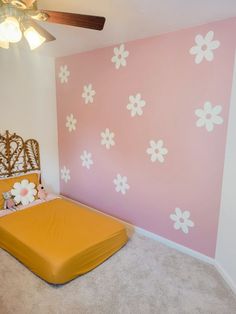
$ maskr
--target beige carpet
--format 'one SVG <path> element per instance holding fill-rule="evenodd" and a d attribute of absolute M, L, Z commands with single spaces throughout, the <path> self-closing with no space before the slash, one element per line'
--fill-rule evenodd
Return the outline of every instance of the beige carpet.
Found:
<path fill-rule="evenodd" d="M 0 314 L 9 314 L 83 314 L 147 314 L 151 313 L 170 314 L 190 314 L 204 313 L 215 314 L 236 314 L 236 298 L 213 267 L 178 252 L 150 239 L 135 235 L 125 247 L 107 261 L 89 273 L 76 279 L 68 284 L 61 286 L 51 286 L 38 278 L 12 257 L 0 249 Z"/>

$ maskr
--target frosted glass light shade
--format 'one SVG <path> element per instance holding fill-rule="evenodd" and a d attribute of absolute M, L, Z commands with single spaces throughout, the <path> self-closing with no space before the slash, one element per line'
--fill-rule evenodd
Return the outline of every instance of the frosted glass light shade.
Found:
<path fill-rule="evenodd" d="M 2 38 L 2 37 L 6 39 L 6 41 L 13 43 L 16 43 L 20 41 L 22 37 L 22 33 L 20 29 L 19 23 L 16 18 L 12 17 L 7 17 L 0 25 L 0 38 Z"/>
<path fill-rule="evenodd" d="M 7 40 L 3 33 L 0 31 L 0 42 L 4 42 L 7 41 Z M 1 24 L 0 23 L 0 25 L 1 25 Z"/>
<path fill-rule="evenodd" d="M 31 26 L 25 30 L 24 35 L 29 45 L 31 50 L 33 50 L 37 48 L 44 43 L 46 39 L 42 36 Z"/>

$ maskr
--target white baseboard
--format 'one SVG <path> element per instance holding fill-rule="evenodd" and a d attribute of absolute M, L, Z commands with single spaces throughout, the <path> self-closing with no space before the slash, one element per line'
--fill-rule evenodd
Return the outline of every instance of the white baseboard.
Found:
<path fill-rule="evenodd" d="M 214 266 L 226 283 L 231 289 L 236 296 L 236 284 L 222 267 L 215 259 L 198 252 L 188 248 L 175 242 L 169 240 L 158 235 L 136 226 L 134 228 L 135 232 L 142 235 L 155 240 L 167 246 L 177 250 L 185 254 L 189 255 L 202 261 L 210 264 Z"/>
<path fill-rule="evenodd" d="M 167 246 L 177 250 L 185 254 L 189 255 L 202 261 L 210 264 L 213 265 L 233 292 L 236 296 L 236 284 L 222 267 L 215 259 L 198 252 L 188 248 L 175 242 L 169 240 L 165 238 L 153 233 L 139 227 L 134 227 L 135 232 L 142 235 L 147 237 L 158 241 L 158 242 L 162 243 Z"/>
<path fill-rule="evenodd" d="M 222 267 L 218 262 L 218 261 L 215 260 L 215 264 L 214 264 L 217 270 L 223 278 L 225 281 L 230 287 L 236 296 L 236 284 L 231 278 L 228 274 Z"/>
<path fill-rule="evenodd" d="M 199 252 L 193 250 L 177 243 L 172 241 L 153 233 L 139 227 L 135 227 L 135 231 L 139 234 L 143 235 L 147 237 L 158 241 L 161 243 L 162 243 L 167 246 L 177 250 L 183 253 L 191 256 L 207 263 L 212 264 L 214 265 L 215 261 L 214 259 L 203 254 Z"/>
<path fill-rule="evenodd" d="M 73 200 L 62 196 L 63 198 L 67 199 L 94 211 L 96 211 L 117 220 L 124 224 L 127 228 L 128 232 L 128 235 L 131 237 L 133 233 L 134 232 L 155 240 L 160 242 L 169 247 L 177 250 L 183 253 L 191 256 L 209 264 L 214 265 L 216 269 L 235 294 L 236 294 L 236 285 L 227 273 L 215 259 L 201 253 L 193 250 L 177 243 L 172 241 L 153 233 L 139 227 L 130 224 L 120 219 L 114 217 L 108 214 L 102 212 L 94 208 L 92 208 L 86 205 Z"/>

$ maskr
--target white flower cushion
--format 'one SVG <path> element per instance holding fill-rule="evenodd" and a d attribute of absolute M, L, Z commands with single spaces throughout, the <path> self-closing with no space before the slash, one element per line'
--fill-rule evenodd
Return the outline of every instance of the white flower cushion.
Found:
<path fill-rule="evenodd" d="M 15 183 L 11 192 L 14 197 L 14 201 L 18 204 L 27 205 L 31 203 L 35 200 L 35 196 L 37 195 L 37 191 L 35 188 L 35 184 L 25 179 L 20 182 L 17 182 Z"/>

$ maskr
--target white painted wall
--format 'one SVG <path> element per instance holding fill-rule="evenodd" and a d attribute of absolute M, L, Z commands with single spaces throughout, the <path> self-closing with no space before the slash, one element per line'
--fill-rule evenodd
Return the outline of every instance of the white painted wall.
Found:
<path fill-rule="evenodd" d="M 231 100 L 229 120 L 226 148 L 225 162 L 222 192 L 222 196 L 220 216 L 218 234 L 216 256 L 216 262 L 219 270 L 236 293 L 236 54 L 235 59 L 234 74 Z"/>
<path fill-rule="evenodd" d="M 55 84 L 55 77 L 54 58 L 43 57 L 31 52 L 20 52 L 19 50 L 5 51 L 1 49 L 0 54 L 0 133 L 4 132 L 7 128 L 11 132 L 16 132 L 25 139 L 34 138 L 40 142 L 42 175 L 44 183 L 50 191 L 59 192 L 59 173 L 58 150 L 57 127 L 56 99 Z"/>

